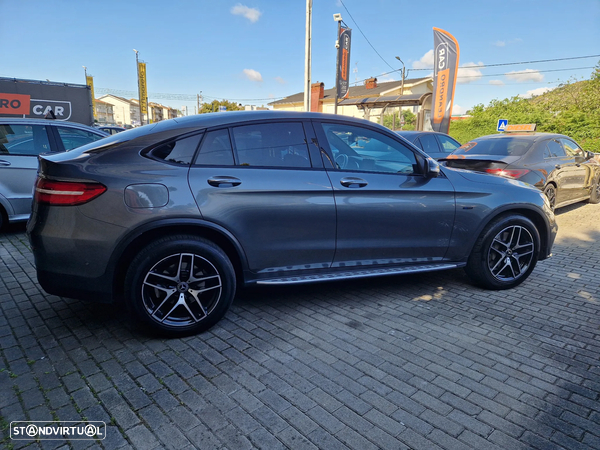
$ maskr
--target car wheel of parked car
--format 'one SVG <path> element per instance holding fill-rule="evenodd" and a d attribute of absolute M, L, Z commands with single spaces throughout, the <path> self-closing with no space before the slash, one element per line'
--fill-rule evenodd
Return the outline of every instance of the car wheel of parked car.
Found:
<path fill-rule="evenodd" d="M 555 209 L 556 199 L 556 187 L 552 184 L 548 184 L 544 189 L 543 193 L 545 194 L 548 199 L 550 203 L 551 209 L 553 210 Z"/>
<path fill-rule="evenodd" d="M 484 229 L 477 241 L 468 260 L 466 271 L 475 283 L 490 289 L 507 289 L 517 286 L 527 278 L 537 263 L 540 246 L 540 236 L 534 224 L 526 217 L 519 215 L 512 214 L 497 218 Z"/>
<path fill-rule="evenodd" d="M 163 238 L 144 248 L 133 260 L 126 276 L 126 296 L 137 318 L 159 333 L 174 336 L 180 336 L 198 333 L 208 329 L 222 318 L 231 304 L 235 295 L 236 277 L 231 262 L 223 251 L 210 241 L 191 235 L 178 235 Z"/>
<path fill-rule="evenodd" d="M 590 194 L 589 203 L 596 204 L 600 203 L 600 176 L 598 176 L 595 181 L 594 185 L 592 186 L 592 190 Z"/>

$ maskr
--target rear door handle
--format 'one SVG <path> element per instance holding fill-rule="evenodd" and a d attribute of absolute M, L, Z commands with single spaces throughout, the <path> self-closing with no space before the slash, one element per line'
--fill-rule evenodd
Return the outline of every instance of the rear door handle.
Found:
<path fill-rule="evenodd" d="M 228 176 L 217 176 L 207 179 L 208 184 L 214 187 L 233 187 L 237 186 L 241 184 L 241 180 L 237 178 Z"/>
<path fill-rule="evenodd" d="M 1 160 L 0 161 L 0 166 L 9 166 L 12 164 L 9 161 Z"/>
<path fill-rule="evenodd" d="M 349 177 L 345 177 L 340 180 L 341 185 L 345 187 L 352 188 L 360 188 L 364 187 L 368 185 L 367 181 L 361 178 Z"/>

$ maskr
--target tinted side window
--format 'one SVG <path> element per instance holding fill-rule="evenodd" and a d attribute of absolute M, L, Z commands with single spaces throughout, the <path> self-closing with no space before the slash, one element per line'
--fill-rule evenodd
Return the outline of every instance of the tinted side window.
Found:
<path fill-rule="evenodd" d="M 437 135 L 438 138 L 441 144 L 444 153 L 450 153 L 457 149 L 461 145 L 456 142 L 448 137 L 443 135 Z"/>
<path fill-rule="evenodd" d="M 155 159 L 163 160 L 170 163 L 185 165 L 190 165 L 202 135 L 201 134 L 181 139 L 175 140 L 156 147 L 149 152 L 149 155 Z"/>
<path fill-rule="evenodd" d="M 74 128 L 66 127 L 56 126 L 59 136 L 63 143 L 65 150 L 70 150 L 83 145 L 88 144 L 97 140 L 101 139 L 105 137 L 88 131 Z"/>
<path fill-rule="evenodd" d="M 419 137 L 422 144 L 422 150 L 426 153 L 439 153 L 440 151 L 437 141 L 434 135 L 430 134 L 425 134 Z"/>
<path fill-rule="evenodd" d="M 561 144 L 562 143 L 567 155 L 575 157 L 575 156 L 579 157 L 583 157 L 583 152 L 582 150 L 576 143 L 569 139 L 565 139 L 564 138 L 560 139 Z"/>
<path fill-rule="evenodd" d="M 547 142 L 547 148 L 550 155 L 550 157 L 561 157 L 565 156 L 565 152 L 562 146 L 558 141 L 554 140 L 551 140 Z"/>
<path fill-rule="evenodd" d="M 233 154 L 228 129 L 207 132 L 204 140 L 203 140 L 200 151 L 196 160 L 195 164 L 200 165 L 227 165 L 229 166 L 234 164 Z"/>
<path fill-rule="evenodd" d="M 290 122 L 282 123 L 276 123 L 258 124 L 236 127 L 232 129 L 237 153 L 237 164 L 244 166 L 289 167 L 299 168 L 311 167 L 308 148 L 303 126 L 301 123 Z"/>
<path fill-rule="evenodd" d="M 351 125 L 324 123 L 322 125 L 338 169 L 344 170 L 398 173 L 413 174 L 416 170 L 416 156 L 411 150 L 399 142 L 383 134 L 369 129 Z"/>
<path fill-rule="evenodd" d="M 423 145 L 418 137 L 414 142 L 415 146 L 416 146 L 422 150 L 423 149 Z"/>
<path fill-rule="evenodd" d="M 28 155 L 32 156 L 51 151 L 47 133 L 46 127 L 41 125 L 0 125 L 0 155 L 6 154 L 17 155 Z"/>

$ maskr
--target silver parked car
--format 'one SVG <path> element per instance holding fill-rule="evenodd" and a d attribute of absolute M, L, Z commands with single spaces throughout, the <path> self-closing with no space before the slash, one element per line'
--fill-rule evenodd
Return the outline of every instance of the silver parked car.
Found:
<path fill-rule="evenodd" d="M 518 285 L 530 275 L 538 260 L 548 258 L 558 229 L 547 199 L 539 190 L 519 182 L 489 175 L 445 168 L 389 130 L 367 121 L 328 114 L 254 111 L 207 114 L 174 119 L 126 131 L 67 153 L 41 156 L 32 217 L 28 224 L 28 234 L 34 253 L 39 282 L 47 292 L 68 297 L 106 301 L 123 298 L 142 321 L 155 330 L 172 335 L 195 333 L 209 328 L 225 314 L 235 295 L 237 285 L 302 283 L 421 272 L 464 267 L 475 283 L 490 289 L 506 289 Z"/>
<path fill-rule="evenodd" d="M 0 228 L 7 222 L 25 221 L 29 218 L 35 180 L 38 167 L 38 154 L 52 152 L 59 152 L 72 149 L 108 136 L 105 132 L 77 123 L 39 119 L 11 118 L 0 118 Z"/>

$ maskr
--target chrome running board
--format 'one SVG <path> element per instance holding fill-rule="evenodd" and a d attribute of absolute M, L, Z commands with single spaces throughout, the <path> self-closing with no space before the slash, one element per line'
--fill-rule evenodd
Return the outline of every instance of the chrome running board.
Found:
<path fill-rule="evenodd" d="M 320 274 L 303 275 L 259 280 L 255 283 L 263 285 L 277 285 L 329 281 L 370 277 L 405 274 L 452 269 L 465 266 L 465 263 L 440 263 L 438 264 L 419 265 L 387 268 L 382 268 L 362 270 L 338 272 L 331 272 Z"/>

